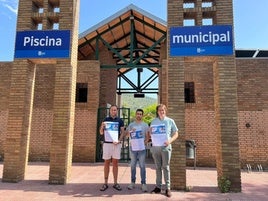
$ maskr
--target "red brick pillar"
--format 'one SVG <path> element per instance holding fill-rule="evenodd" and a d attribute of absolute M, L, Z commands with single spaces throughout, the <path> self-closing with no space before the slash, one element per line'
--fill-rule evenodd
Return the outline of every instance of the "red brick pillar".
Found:
<path fill-rule="evenodd" d="M 185 134 L 185 114 L 184 91 L 184 64 L 183 59 L 179 58 L 169 58 L 168 63 L 168 77 L 167 81 L 168 87 L 168 116 L 174 119 L 179 129 L 179 138 L 172 145 L 172 149 L 173 149 L 172 153 L 171 166 L 171 185 L 172 189 L 184 190 L 186 186 L 186 156 L 185 137 L 184 132 Z"/>
<path fill-rule="evenodd" d="M 24 179 L 25 175 L 25 170 L 27 165 L 28 159 L 29 141 L 31 125 L 32 109 L 33 102 L 34 84 L 35 74 L 36 68 L 34 64 L 26 60 L 18 59 L 20 60 L 15 59 L 12 70 L 11 77 L 11 81 L 9 101 L 9 105 L 8 110 L 9 110 L 7 126 L 7 132 L 5 141 L 4 162 L 3 177 L 2 181 L 7 182 L 18 182 Z M 17 25 L 17 31 L 26 30 L 32 29 L 32 21 L 31 17 L 32 11 L 32 2 L 30 1 L 19 2 Z"/>
<path fill-rule="evenodd" d="M 70 172 L 72 161 L 73 136 L 74 124 L 75 98 L 76 76 L 76 66 L 72 66 L 69 62 L 62 61 L 57 63 L 56 70 L 55 82 L 54 103 L 54 110 L 52 133 L 51 147 L 50 152 L 50 162 L 49 183 L 56 184 L 63 184 L 67 183 L 70 176 Z"/>
<path fill-rule="evenodd" d="M 241 176 L 239 154 L 238 121 L 238 117 L 237 110 L 238 112 L 237 93 L 237 80 L 235 60 L 234 56 L 229 57 L 219 57 L 217 62 L 214 66 L 214 95 L 216 123 L 217 147 L 217 166 L 218 178 L 223 176 L 227 178 L 231 181 L 231 191 L 235 191 L 237 192 L 241 191 Z"/>
<path fill-rule="evenodd" d="M 217 164 L 218 178 L 224 176 L 230 179 L 231 183 L 231 191 L 241 191 L 241 175 L 239 155 L 238 120 L 237 85 L 237 75 L 235 57 L 234 55 L 232 56 L 218 57 L 218 61 L 214 66 L 214 100 L 216 120 L 217 152 Z M 228 24 L 233 25 L 233 0 L 218 0 L 214 3 L 216 10 L 215 21 L 219 24 Z"/>
<path fill-rule="evenodd" d="M 9 100 L 9 111 L 8 118 L 7 133 L 5 142 L 4 163 L 3 175 L 2 182 L 18 182 L 24 179 L 25 175 L 25 171 L 27 164 L 28 160 L 29 142 L 31 123 L 33 100 L 34 85 L 35 75 L 36 68 L 34 64 L 29 63 L 25 60 L 16 60 L 13 64 L 11 79 L 10 95 Z"/>
<path fill-rule="evenodd" d="M 184 57 L 169 57 L 170 47 L 170 35 L 169 31 L 170 27 L 178 26 L 182 26 L 183 20 L 183 1 L 175 0 L 168 0 L 168 13 L 167 20 L 168 18 L 167 37 L 167 65 L 163 66 L 163 68 L 168 68 L 161 71 L 168 74 L 162 80 L 162 89 L 168 89 L 168 93 L 165 93 L 165 90 L 161 91 L 161 95 L 168 96 L 162 99 L 167 100 L 168 116 L 174 119 L 176 123 L 179 128 L 179 139 L 174 142 L 172 146 L 173 149 L 171 163 L 171 188 L 183 190 L 186 186 L 186 164 L 184 131 L 185 129 L 185 115 L 184 92 Z"/>
<path fill-rule="evenodd" d="M 61 0 L 59 5 L 62 18 L 59 19 L 59 25 L 62 30 L 71 30 L 71 38 L 70 59 L 66 59 L 58 60 L 56 66 L 55 85 L 54 98 L 52 135 L 50 155 L 50 160 L 49 183 L 52 184 L 67 184 L 70 178 L 72 161 L 73 141 L 75 111 L 75 96 L 76 84 L 77 70 L 78 24 L 80 1 Z"/>
<path fill-rule="evenodd" d="M 58 22 L 60 30 L 71 30 L 70 49 L 70 58 L 57 60 L 56 58 L 41 59 L 16 59 L 13 66 L 11 80 L 9 111 L 5 156 L 4 162 L 3 181 L 16 182 L 24 179 L 25 169 L 28 159 L 29 140 L 31 124 L 34 86 L 35 72 L 35 64 L 42 64 L 44 63 L 56 65 L 56 79 L 55 84 L 54 107 L 53 131 L 51 144 L 50 173 L 49 179 L 50 183 L 63 184 L 67 182 L 69 178 L 72 159 L 72 155 L 74 119 L 75 99 L 76 75 L 77 65 L 78 29 L 79 8 L 80 1 L 57 0 L 53 1 L 39 1 L 35 0 L 31 1 L 20 1 L 19 3 L 17 27 L 17 31 L 34 30 L 43 30 L 50 29 Z M 58 8 L 59 12 L 54 12 Z"/>

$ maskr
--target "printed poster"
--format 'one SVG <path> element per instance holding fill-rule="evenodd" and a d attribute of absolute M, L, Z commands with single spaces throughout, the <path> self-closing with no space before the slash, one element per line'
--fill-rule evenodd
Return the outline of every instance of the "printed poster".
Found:
<path fill-rule="evenodd" d="M 144 136 L 142 134 L 142 130 L 136 130 L 132 132 L 130 132 L 131 143 L 132 151 L 136 151 L 145 150 L 144 140 Z"/>
<path fill-rule="evenodd" d="M 169 139 L 168 138 L 167 136 L 165 124 L 160 124 L 162 125 L 151 125 L 151 131 L 152 145 L 155 146 L 165 146 L 164 143 L 165 142 Z"/>
<path fill-rule="evenodd" d="M 117 122 L 110 122 L 106 121 L 104 122 L 105 126 L 104 133 L 105 137 L 105 141 L 108 142 L 118 142 L 118 131 L 119 123 Z"/>

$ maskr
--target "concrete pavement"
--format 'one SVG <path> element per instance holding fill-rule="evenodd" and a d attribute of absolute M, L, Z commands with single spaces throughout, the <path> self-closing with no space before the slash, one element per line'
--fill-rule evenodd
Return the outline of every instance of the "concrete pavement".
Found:
<path fill-rule="evenodd" d="M 254 172 L 248 173 L 243 170 L 241 175 L 242 183 L 242 193 L 220 193 L 217 187 L 217 173 L 215 168 L 196 168 L 196 171 L 192 167 L 187 168 L 187 186 L 191 188 L 191 192 L 177 191 L 172 191 L 172 197 L 168 198 L 163 194 L 157 194 L 143 193 L 140 188 L 140 184 L 139 169 L 137 169 L 137 184 L 135 190 L 128 190 L 127 187 L 130 181 L 130 166 L 126 163 L 120 163 L 118 181 L 122 188 L 122 191 L 118 191 L 112 188 L 112 173 L 109 177 L 109 187 L 105 192 L 98 191 L 103 183 L 103 163 L 74 163 L 72 166 L 70 183 L 63 185 L 48 185 L 49 169 L 49 163 L 29 163 L 24 180 L 18 183 L 6 183 L 2 182 L 3 163 L 1 161 L 0 166 L 0 201 L 63 201 L 103 201 L 107 200 L 112 201 L 160 201 L 164 200 L 175 201 L 213 201 L 268 201 L 268 172 Z M 153 164 L 147 164 L 147 180 L 148 190 L 150 191 L 154 188 L 155 180 L 155 172 Z"/>

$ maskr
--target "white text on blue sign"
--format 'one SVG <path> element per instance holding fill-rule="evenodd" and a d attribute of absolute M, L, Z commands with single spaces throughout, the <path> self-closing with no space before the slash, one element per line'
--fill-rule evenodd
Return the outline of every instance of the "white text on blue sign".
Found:
<path fill-rule="evenodd" d="M 69 58 L 70 52 L 70 30 L 47 30 L 45 31 L 25 31 L 17 32 L 15 50 L 15 58 Z"/>
<path fill-rule="evenodd" d="M 170 28 L 170 56 L 199 56 L 220 55 L 229 55 L 233 54 L 233 43 L 232 30 L 232 26 L 228 25 L 219 25 L 215 26 L 204 26 L 182 27 L 174 27 Z"/>

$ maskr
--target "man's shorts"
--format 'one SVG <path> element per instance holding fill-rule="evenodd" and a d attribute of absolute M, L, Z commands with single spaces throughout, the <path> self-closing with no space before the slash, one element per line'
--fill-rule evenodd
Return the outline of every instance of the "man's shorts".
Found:
<path fill-rule="evenodd" d="M 103 143 L 103 157 L 101 157 L 105 160 L 108 160 L 112 158 L 115 159 L 120 159 L 121 157 L 121 149 L 122 145 L 121 143 L 117 144 L 109 143 Z"/>

